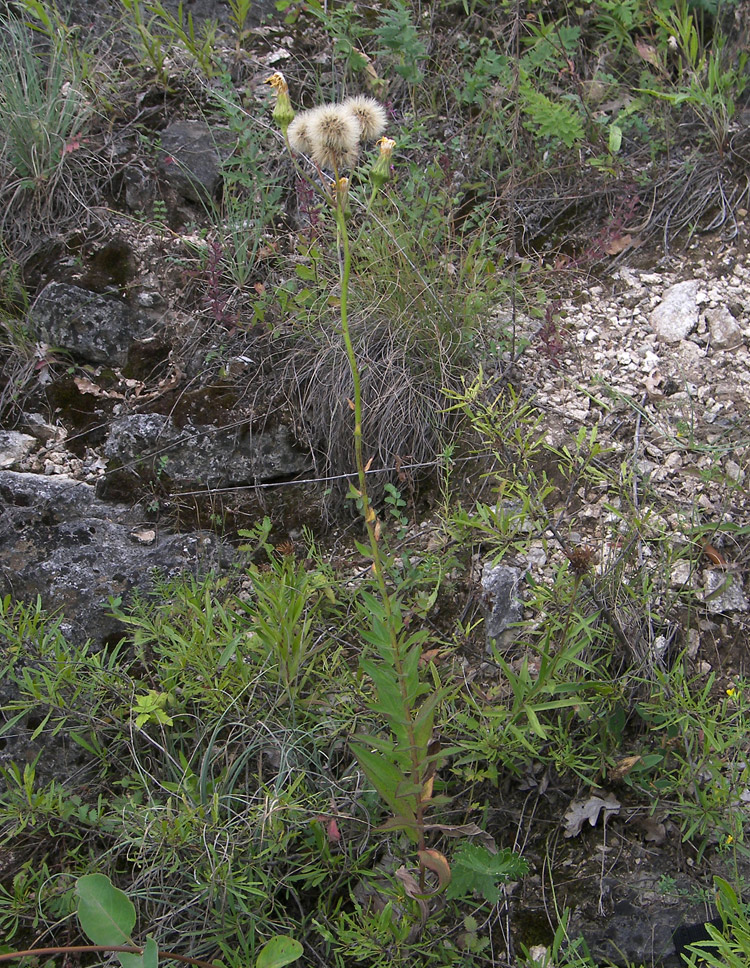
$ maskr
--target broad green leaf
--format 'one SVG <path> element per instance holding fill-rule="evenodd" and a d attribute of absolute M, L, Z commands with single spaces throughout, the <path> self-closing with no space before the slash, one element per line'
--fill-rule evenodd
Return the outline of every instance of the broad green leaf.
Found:
<path fill-rule="evenodd" d="M 75 889 L 79 899 L 78 908 L 78 915 L 82 930 L 95 945 L 131 945 L 132 941 L 130 936 L 136 921 L 135 907 L 124 892 L 114 887 L 108 877 L 102 874 L 83 875 L 78 880 Z"/>
<path fill-rule="evenodd" d="M 299 959 L 303 953 L 303 945 L 293 937 L 277 935 L 264 945 L 256 960 L 256 968 L 281 968 Z"/>

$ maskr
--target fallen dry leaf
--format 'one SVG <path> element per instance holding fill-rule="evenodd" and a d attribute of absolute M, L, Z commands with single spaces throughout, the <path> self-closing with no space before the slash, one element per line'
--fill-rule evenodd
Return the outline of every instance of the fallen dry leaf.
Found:
<path fill-rule="evenodd" d="M 709 543 L 705 543 L 703 546 L 703 552 L 716 567 L 725 568 L 728 566 L 728 562 L 718 549 Z"/>
<path fill-rule="evenodd" d="M 121 399 L 125 399 L 125 395 L 115 391 L 106 391 L 91 381 L 83 377 L 76 376 L 73 380 L 79 391 L 83 394 L 89 394 L 98 397 Z"/>
<path fill-rule="evenodd" d="M 429 907 L 427 902 L 416 878 L 404 865 L 396 870 L 395 875 L 396 879 L 400 881 L 403 886 L 404 892 L 407 896 L 417 901 L 420 911 L 421 927 L 423 928 L 429 915 Z"/>
<path fill-rule="evenodd" d="M 658 54 L 655 48 L 639 38 L 635 40 L 635 47 L 640 57 L 658 69 L 656 70 L 661 70 L 661 66 Z"/>
<path fill-rule="evenodd" d="M 428 824 L 424 826 L 425 831 L 437 831 L 442 833 L 446 836 L 454 838 L 463 837 L 469 837 L 474 838 L 486 848 L 491 854 L 497 854 L 497 847 L 494 839 L 491 834 L 484 830 L 474 823 L 458 825 Z"/>
<path fill-rule="evenodd" d="M 587 800 L 573 800 L 564 814 L 566 822 L 564 836 L 568 838 L 579 835 L 583 826 L 587 820 L 592 827 L 597 824 L 600 815 L 604 810 L 604 824 L 609 814 L 619 813 L 621 804 L 612 793 L 607 793 L 603 796 L 591 795 Z"/>
<path fill-rule="evenodd" d="M 645 817 L 640 820 L 638 825 L 644 834 L 644 838 L 646 842 L 652 843 L 656 846 L 663 844 L 666 838 L 666 828 L 664 823 L 657 820 L 653 817 Z"/>
<path fill-rule="evenodd" d="M 628 234 L 623 234 L 611 240 L 605 249 L 606 254 L 613 256 L 619 254 L 632 246 L 633 242 L 632 236 Z"/>
<path fill-rule="evenodd" d="M 634 755 L 621 758 L 613 769 L 609 770 L 607 776 L 610 781 L 618 780 L 625 776 L 641 759 L 641 755 Z"/>
<path fill-rule="evenodd" d="M 441 852 L 431 848 L 417 851 L 421 866 L 433 872 L 438 877 L 438 887 L 436 893 L 440 893 L 447 887 L 451 880 L 451 869 L 448 860 Z"/>

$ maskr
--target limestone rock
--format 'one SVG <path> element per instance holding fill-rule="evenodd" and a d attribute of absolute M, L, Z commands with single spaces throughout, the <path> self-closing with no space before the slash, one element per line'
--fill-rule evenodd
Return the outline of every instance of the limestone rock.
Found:
<path fill-rule="evenodd" d="M 742 581 L 739 575 L 726 572 L 721 570 L 708 569 L 703 572 L 704 586 L 704 599 L 708 612 L 713 614 L 731 612 L 745 612 L 750 607 L 742 586 Z"/>
<path fill-rule="evenodd" d="M 205 122 L 185 120 L 172 122 L 161 134 L 162 155 L 159 163 L 160 173 L 178 194 L 192 202 L 203 203 L 217 196 L 222 182 L 221 166 L 222 157 L 219 145 L 227 142 L 228 132 L 224 129 L 215 132 Z"/>
<path fill-rule="evenodd" d="M 33 436 L 15 431 L 0 431 L 0 469 L 9 469 L 21 461 L 37 446 L 37 441 Z"/>
<path fill-rule="evenodd" d="M 523 602 L 520 586 L 524 573 L 522 569 L 516 567 L 486 563 L 483 567 L 481 579 L 482 595 L 482 605 L 485 621 L 485 631 L 488 644 L 498 639 L 503 632 L 523 617 Z"/>
<path fill-rule="evenodd" d="M 187 423 L 179 429 L 170 417 L 153 413 L 124 416 L 113 420 L 104 449 L 111 470 L 125 467 L 144 478 L 166 478 L 180 486 L 191 485 L 222 487 L 287 478 L 310 469 L 310 457 L 294 446 L 288 428 L 281 424 L 272 429 L 252 432 L 248 426 L 225 429 L 206 424 Z"/>
<path fill-rule="evenodd" d="M 699 313 L 697 300 L 700 284 L 698 280 L 693 279 L 678 283 L 666 290 L 661 301 L 652 312 L 650 316 L 651 325 L 658 336 L 668 342 L 678 342 L 685 339 L 696 329 L 699 319 Z"/>
<path fill-rule="evenodd" d="M 17 600 L 33 602 L 38 594 L 45 610 L 61 610 L 64 633 L 74 642 L 81 643 L 90 639 L 97 650 L 119 638 L 124 631 L 109 611 L 109 596 L 127 597 L 134 589 L 149 590 L 154 572 L 173 577 L 182 571 L 206 570 L 218 562 L 223 551 L 216 537 L 204 531 L 188 535 L 158 533 L 154 542 L 147 546 L 134 542 L 132 535 L 144 522 L 126 506 L 106 504 L 95 496 L 94 487 L 63 475 L 48 476 L 0 470 L 0 572 L 1 594 L 10 593 Z"/>
<path fill-rule="evenodd" d="M 109 597 L 122 597 L 126 607 L 136 589 L 148 593 L 156 573 L 168 579 L 184 572 L 194 573 L 220 567 L 228 553 L 214 535 L 202 531 L 187 535 L 154 532 L 153 540 L 138 540 L 142 523 L 127 507 L 106 504 L 96 498 L 92 486 L 62 475 L 54 477 L 0 470 L 0 595 L 10 594 L 15 601 L 33 604 L 38 597 L 46 613 L 59 612 L 59 632 L 74 646 L 99 652 L 117 643 L 127 631 L 110 612 Z M 66 729 L 53 736 L 48 729 L 38 736 L 34 733 L 44 714 L 43 709 L 38 716 L 33 712 L 17 722 L 0 745 L 0 765 L 35 761 L 37 780 L 54 777 L 64 781 L 74 774 L 80 778 L 92 764 L 92 758 L 71 739 Z M 6 706 L 18 698 L 18 688 L 8 676 L 0 682 L 0 706 Z M 48 631 L 47 647 L 56 634 Z M 23 664 L 28 653 L 24 652 L 19 661 Z"/>
<path fill-rule="evenodd" d="M 116 298 L 100 295 L 70 284 L 53 282 L 42 290 L 30 311 L 31 324 L 50 345 L 65 350 L 87 362 L 118 366 L 127 363 L 129 346 L 143 335 L 149 323 L 133 314 L 127 304 Z"/>

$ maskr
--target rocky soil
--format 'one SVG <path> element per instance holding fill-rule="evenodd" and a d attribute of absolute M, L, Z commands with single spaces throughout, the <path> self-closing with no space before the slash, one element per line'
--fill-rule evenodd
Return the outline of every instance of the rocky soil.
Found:
<path fill-rule="evenodd" d="M 174 528 L 180 522 L 159 519 L 160 474 L 180 490 L 236 488 L 253 504 L 251 482 L 307 474 L 310 464 L 287 425 L 254 433 L 246 410 L 223 407 L 218 425 L 197 414 L 176 418 L 160 406 L 162 388 L 177 378 L 165 361 L 156 382 L 123 375 L 134 346 L 143 346 L 143 331 L 127 329 L 133 311 L 114 297 L 55 283 L 42 290 L 31 316 L 79 364 L 73 377 L 40 369 L 42 392 L 63 383 L 76 402 L 41 409 L 39 393 L 21 419 L 0 434 L 0 499 L 4 503 L 0 558 L 5 592 L 29 601 L 39 594 L 46 607 L 61 610 L 66 629 L 75 642 L 89 637 L 102 647 L 119 636 L 106 602 L 147 586 L 153 570 L 168 575 L 185 568 L 221 567 L 232 554 L 209 529 Z M 695 247 L 673 262 L 644 268 L 620 267 L 561 299 L 553 338 L 535 339 L 518 362 L 515 381 L 544 413 L 543 431 L 552 445 L 572 447 L 578 432 L 596 427 L 599 441 L 622 465 L 634 468 L 632 500 L 644 513 L 644 568 L 650 568 L 648 536 L 665 531 L 678 549 L 695 525 L 747 524 L 750 519 L 748 432 L 750 425 L 750 272 L 737 246 L 717 244 L 717 251 Z M 582 929 L 595 956 L 670 964 L 671 932 L 679 921 L 701 920 L 703 908 L 687 900 L 697 884 L 667 815 L 649 825 L 640 808 L 622 802 L 604 831 L 590 829 L 574 841 L 560 840 L 549 883 L 526 883 L 522 899 L 527 921 L 515 927 L 527 941 L 547 918 L 539 897 L 553 885 L 576 911 L 572 927 Z M 704 613 L 688 644 L 698 671 L 717 673 L 722 687 L 745 673 L 748 632 L 747 540 L 734 542 L 715 538 L 717 561 L 704 556 L 698 569 L 678 558 L 665 582 L 677 593 L 690 585 L 704 602 Z M 618 551 L 618 517 L 608 498 L 591 493 L 589 502 L 568 509 L 565 518 L 571 540 L 602 548 L 600 569 L 606 569 Z M 491 601 L 487 617 L 494 637 L 518 614 L 520 602 L 513 592 L 477 577 L 477 596 Z M 548 789 L 536 828 L 547 837 L 559 827 L 555 815 L 570 805 L 570 790 Z M 545 554 L 536 540 L 525 564 L 539 581 L 550 578 L 563 552 Z M 123 354 L 106 365 L 95 359 L 100 340 L 119 341 Z M 165 346 L 172 320 L 166 314 L 160 330 L 152 325 L 144 341 Z M 501 609 L 493 618 L 492 596 Z"/>

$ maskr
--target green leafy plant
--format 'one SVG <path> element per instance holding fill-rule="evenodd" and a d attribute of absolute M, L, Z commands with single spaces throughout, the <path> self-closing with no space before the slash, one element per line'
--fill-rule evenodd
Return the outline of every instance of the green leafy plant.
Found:
<path fill-rule="evenodd" d="M 153 31 L 153 25 L 154 17 L 148 17 L 140 0 L 120 0 L 126 15 L 126 25 L 133 35 L 141 49 L 145 63 L 149 64 L 153 69 L 160 84 L 167 88 L 169 84 L 168 51 L 166 38 Z"/>
<path fill-rule="evenodd" d="M 403 621 L 401 600 L 388 588 L 389 572 L 387 556 L 381 545 L 381 525 L 369 496 L 363 445 L 362 420 L 363 405 L 360 369 L 352 340 L 348 308 L 352 257 L 347 221 L 350 183 L 339 171 L 353 162 L 355 145 L 367 125 L 373 138 L 382 133 L 385 117 L 381 107 L 365 101 L 360 120 L 353 119 L 346 106 L 321 108 L 321 113 L 297 117 L 287 132 L 291 145 L 306 148 L 319 165 L 334 169 L 334 182 L 328 187 L 324 181 L 322 189 L 335 223 L 337 247 L 341 253 L 338 308 L 340 326 L 353 387 L 353 437 L 357 484 L 350 484 L 350 495 L 357 503 L 368 535 L 368 545 L 358 543 L 358 548 L 370 561 L 378 596 L 363 591 L 362 596 L 371 623 L 360 634 L 374 648 L 375 658 L 362 657 L 361 668 L 371 677 L 377 696 L 370 704 L 373 711 L 386 722 L 387 735 L 359 733 L 351 748 L 370 781 L 393 813 L 390 826 L 404 830 L 418 848 L 421 887 L 424 891 L 426 868 L 437 865 L 441 887 L 449 881 L 448 863 L 438 852 L 425 850 L 425 812 L 431 803 L 434 779 L 440 752 L 433 740 L 435 712 L 443 691 L 422 681 L 420 671 L 421 648 L 428 634 L 425 629 L 409 630 Z M 394 142 L 382 138 L 380 157 L 370 172 L 374 188 L 381 188 L 390 177 L 390 160 Z M 292 114 L 286 81 L 279 73 L 268 79 L 277 92 L 276 114 L 281 117 L 283 108 Z"/>
<path fill-rule="evenodd" d="M 420 84 L 424 77 L 422 64 L 427 55 L 427 48 L 412 17 L 412 12 L 403 0 L 392 0 L 391 4 L 381 11 L 378 18 L 378 25 L 375 32 L 378 42 L 382 45 L 379 53 L 388 55 L 392 69 L 412 87 Z"/>
<path fill-rule="evenodd" d="M 688 105 L 702 123 L 709 134 L 719 155 L 723 155 L 726 149 L 730 125 L 736 111 L 736 99 L 742 95 L 747 82 L 747 54 L 742 51 L 735 64 L 729 63 L 725 50 L 725 41 L 719 32 L 715 33 L 711 49 L 705 50 L 699 34 L 694 11 L 685 0 L 681 0 L 674 9 L 665 13 L 655 12 L 655 18 L 667 35 L 673 39 L 679 56 L 680 74 L 676 90 L 661 90 L 654 88 L 642 88 L 642 92 L 677 106 Z"/>
<path fill-rule="evenodd" d="M 363 602 L 372 617 L 371 629 L 364 631 L 363 636 L 375 650 L 379 660 L 361 659 L 360 666 L 373 682 L 377 699 L 371 705 L 374 711 L 385 720 L 391 735 L 358 734 L 350 745 L 361 766 L 393 814 L 386 826 L 390 829 L 404 829 L 422 852 L 425 848 L 424 829 L 427 808 L 441 802 L 432 795 L 435 772 L 441 756 L 440 744 L 433 742 L 435 710 L 442 692 L 421 681 L 419 669 L 422 646 L 428 635 L 425 629 L 410 633 L 404 628 L 399 603 L 391 598 L 388 611 L 372 596 L 363 594 Z"/>
<path fill-rule="evenodd" d="M 166 33 L 167 37 L 176 41 L 190 54 L 206 77 L 211 78 L 217 73 L 216 40 L 216 25 L 211 21 L 204 21 L 200 30 L 196 30 L 191 11 L 185 12 L 182 0 L 178 4 L 176 13 L 172 13 L 158 0 L 150 0 L 146 8 L 152 16 L 150 27 L 156 21 Z M 135 5 L 139 4 L 141 0 L 127 0 Z"/>
<path fill-rule="evenodd" d="M 480 894 L 485 901 L 491 904 L 496 904 L 500 898 L 499 884 L 521 879 L 529 870 L 527 862 L 511 850 L 504 850 L 493 854 L 487 848 L 470 844 L 463 844 L 454 853 L 452 859 L 452 879 L 446 893 L 448 900 L 469 896 L 474 892 Z"/>
<path fill-rule="evenodd" d="M 83 933 L 94 943 L 89 946 L 63 946 L 12 952 L 4 957 L 15 958 L 86 951 L 116 953 L 123 968 L 158 968 L 160 953 L 155 938 L 148 936 L 144 946 L 133 944 L 132 933 L 136 920 L 136 909 L 124 892 L 114 886 L 108 877 L 102 874 L 91 874 L 79 877 L 75 889 L 78 900 L 77 914 Z M 302 946 L 296 939 L 278 934 L 263 946 L 255 961 L 255 968 L 281 968 L 299 959 L 303 952 Z M 216 968 L 207 962 L 166 951 L 161 953 L 167 959 L 172 958 L 200 968 Z"/>
<path fill-rule="evenodd" d="M 135 726 L 140 729 L 148 723 L 170 726 L 174 724 L 171 716 L 167 714 L 166 708 L 171 698 L 169 694 L 152 689 L 146 695 L 138 696 L 131 711 L 135 717 Z"/>
<path fill-rule="evenodd" d="M 706 965 L 712 968 L 741 968 L 748 963 L 750 956 L 750 919 L 747 904 L 742 901 L 732 886 L 723 878 L 716 876 L 714 880 L 716 906 L 723 923 L 721 929 L 711 924 L 705 925 L 709 936 L 707 940 L 690 944 L 687 949 L 685 964 L 690 968 Z"/>
<path fill-rule="evenodd" d="M 0 158 L 6 166 L 16 188 L 22 191 L 49 190 L 51 179 L 61 171 L 76 139 L 82 135 L 91 114 L 91 108 L 69 73 L 69 66 L 57 50 L 46 60 L 33 46 L 27 29 L 19 20 L 5 16 L 3 23 L 3 32 L 0 46 Z"/>
<path fill-rule="evenodd" d="M 284 555 L 280 560 L 274 553 L 266 571 L 250 565 L 249 574 L 253 584 L 254 601 L 243 603 L 249 620 L 250 634 L 256 638 L 262 654 L 277 662 L 281 680 L 288 695 L 295 695 L 309 675 L 315 640 L 315 616 L 324 592 L 333 598 L 333 591 L 317 576 L 308 573 L 303 563 L 297 562 L 292 554 Z"/>

